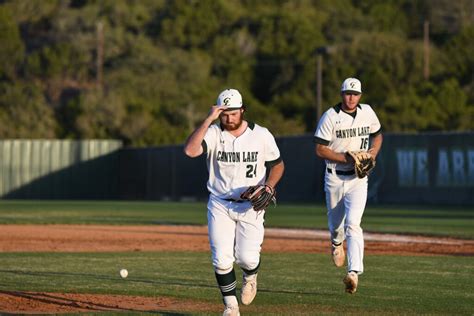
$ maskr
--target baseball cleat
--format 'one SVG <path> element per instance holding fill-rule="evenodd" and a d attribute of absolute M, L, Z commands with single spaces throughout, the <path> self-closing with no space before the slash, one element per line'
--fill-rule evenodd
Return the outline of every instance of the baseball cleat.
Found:
<path fill-rule="evenodd" d="M 334 263 L 337 267 L 341 267 L 344 266 L 345 258 L 345 254 L 343 244 L 342 242 L 341 244 L 337 246 L 333 244 L 332 245 L 332 258 Z"/>
<path fill-rule="evenodd" d="M 346 287 L 345 291 L 348 293 L 353 294 L 356 292 L 358 284 L 358 276 L 356 272 L 350 271 L 343 280 L 344 283 Z"/>
<path fill-rule="evenodd" d="M 240 316 L 239 308 L 238 305 L 228 305 L 230 306 L 226 306 L 224 312 L 223 311 L 223 316 Z"/>
<path fill-rule="evenodd" d="M 257 274 L 246 276 L 244 273 L 243 277 L 243 281 L 241 295 L 241 300 L 242 304 L 247 305 L 251 304 L 255 297 L 257 293 Z"/>

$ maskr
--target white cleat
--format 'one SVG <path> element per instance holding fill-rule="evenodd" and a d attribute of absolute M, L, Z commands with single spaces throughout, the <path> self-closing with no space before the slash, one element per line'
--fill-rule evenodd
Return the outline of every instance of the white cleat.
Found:
<path fill-rule="evenodd" d="M 344 283 L 346 287 L 345 291 L 348 293 L 353 294 L 356 292 L 358 284 L 358 276 L 356 272 L 350 271 L 343 280 Z"/>
<path fill-rule="evenodd" d="M 248 276 L 244 275 L 243 277 L 243 281 L 241 295 L 241 300 L 242 304 L 247 305 L 251 304 L 255 297 L 257 293 L 257 274 L 256 274 Z"/>
<path fill-rule="evenodd" d="M 228 305 L 230 306 L 226 306 L 224 312 L 223 311 L 223 316 L 240 316 L 239 308 L 238 305 Z"/>
<path fill-rule="evenodd" d="M 345 258 L 345 254 L 343 244 L 342 242 L 340 245 L 336 246 L 333 243 L 332 246 L 332 257 L 333 261 L 336 266 L 336 267 L 340 267 L 344 266 Z"/>

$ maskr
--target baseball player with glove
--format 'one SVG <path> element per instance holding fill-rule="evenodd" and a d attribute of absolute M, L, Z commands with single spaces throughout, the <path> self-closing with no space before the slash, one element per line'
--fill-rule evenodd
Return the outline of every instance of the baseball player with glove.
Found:
<path fill-rule="evenodd" d="M 347 255 L 347 273 L 343 280 L 347 292 L 352 294 L 356 292 L 358 284 L 358 276 L 363 273 L 364 240 L 361 222 L 367 200 L 368 178 L 369 173 L 375 166 L 375 159 L 381 148 L 382 142 L 381 125 L 377 116 L 370 105 L 359 103 L 362 94 L 361 83 L 357 78 L 347 78 L 342 85 L 341 92 L 342 102 L 327 110 L 320 119 L 315 133 L 316 155 L 324 159 L 326 163 L 325 188 L 328 222 L 332 245 L 332 257 L 334 264 L 338 267 L 344 266 L 345 256 L 343 242 L 346 241 Z"/>
<path fill-rule="evenodd" d="M 218 285 L 222 294 L 225 306 L 224 315 L 239 315 L 239 308 L 236 293 L 236 278 L 234 270 L 234 261 L 243 269 L 243 281 L 241 293 L 241 303 L 248 306 L 257 294 L 257 274 L 260 264 L 260 253 L 264 235 L 264 216 L 266 207 L 271 203 L 275 203 L 275 187 L 283 175 L 284 165 L 273 135 L 265 128 L 244 119 L 245 107 L 242 102 L 242 95 L 236 89 L 226 89 L 219 94 L 216 105 L 212 106 L 208 115 L 204 121 L 189 137 L 183 149 L 188 157 L 196 157 L 204 153 L 207 155 L 207 166 L 209 174 L 207 188 L 210 193 L 208 204 L 208 231 L 213 264 Z M 212 123 L 219 118 L 217 125 Z"/>

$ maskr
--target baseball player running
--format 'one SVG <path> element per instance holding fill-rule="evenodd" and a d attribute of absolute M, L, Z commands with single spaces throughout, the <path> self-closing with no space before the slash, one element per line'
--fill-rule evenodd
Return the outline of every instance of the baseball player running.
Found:
<path fill-rule="evenodd" d="M 367 197 L 368 177 L 359 178 L 355 175 L 354 162 L 346 152 L 353 151 L 366 151 L 375 159 L 381 148 L 382 143 L 381 124 L 371 106 L 359 103 L 362 94 L 361 83 L 357 78 L 347 78 L 342 85 L 341 92 L 342 102 L 327 110 L 321 118 L 315 131 L 316 155 L 326 160 L 325 187 L 328 223 L 332 244 L 332 257 L 334 264 L 338 267 L 343 267 L 345 260 L 343 243 L 346 239 L 348 261 L 347 266 L 347 274 L 343 280 L 348 293 L 355 293 L 358 285 L 358 276 L 363 273 L 364 268 L 363 264 L 364 246 L 363 232 L 360 226 L 366 203 Z"/>
<path fill-rule="evenodd" d="M 242 102 L 242 95 L 236 89 L 226 89 L 219 94 L 216 105 L 212 106 L 207 118 L 189 137 L 185 145 L 184 150 L 187 156 L 194 158 L 206 152 L 209 177 L 206 187 L 210 193 L 207 208 L 209 242 L 212 254 L 212 260 L 218 285 L 222 294 L 225 306 L 224 315 L 240 315 L 236 292 L 236 278 L 233 266 L 235 261 L 243 271 L 243 281 L 241 293 L 241 304 L 248 305 L 253 301 L 257 291 L 257 274 L 260 263 L 260 253 L 264 235 L 264 210 L 255 212 L 250 201 L 241 199 L 241 194 L 251 185 L 266 184 L 265 189 L 272 192 L 284 173 L 284 165 L 274 138 L 267 129 L 244 119 L 245 107 Z M 218 124 L 212 124 L 218 118 Z"/>

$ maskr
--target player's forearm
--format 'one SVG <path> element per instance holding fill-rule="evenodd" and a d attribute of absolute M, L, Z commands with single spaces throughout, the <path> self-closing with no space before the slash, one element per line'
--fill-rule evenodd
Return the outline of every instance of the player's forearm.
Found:
<path fill-rule="evenodd" d="M 184 151 L 187 156 L 192 157 L 196 157 L 202 154 L 203 151 L 202 146 L 202 142 L 209 127 L 212 123 L 213 121 L 208 118 L 189 136 L 189 137 L 186 142 L 184 147 Z"/>
<path fill-rule="evenodd" d="M 282 161 L 276 165 L 272 167 L 270 171 L 267 179 L 265 184 L 266 184 L 272 187 L 274 189 L 282 177 L 284 172 L 284 162 Z"/>
<path fill-rule="evenodd" d="M 372 138 L 371 141 L 371 148 L 369 149 L 369 153 L 371 153 L 375 159 L 379 152 L 381 148 L 383 140 L 383 138 L 382 134 L 378 134 L 378 135 Z"/>
<path fill-rule="evenodd" d="M 347 163 L 347 161 L 345 153 L 337 153 L 335 152 L 327 146 L 321 144 L 317 144 L 316 147 L 316 155 L 324 159 L 340 163 Z"/>

